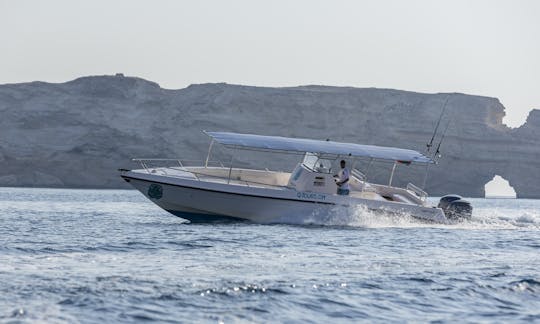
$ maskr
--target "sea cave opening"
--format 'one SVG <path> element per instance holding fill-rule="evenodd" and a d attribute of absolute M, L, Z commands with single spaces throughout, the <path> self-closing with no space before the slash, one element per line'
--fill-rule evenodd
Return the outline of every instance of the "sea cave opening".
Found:
<path fill-rule="evenodd" d="M 514 189 L 507 180 L 502 177 L 496 174 L 492 180 L 485 184 L 485 198 L 516 198 L 516 193 Z"/>

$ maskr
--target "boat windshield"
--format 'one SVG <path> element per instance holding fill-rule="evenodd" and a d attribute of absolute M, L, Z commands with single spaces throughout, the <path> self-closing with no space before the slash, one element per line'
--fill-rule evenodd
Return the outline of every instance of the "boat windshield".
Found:
<path fill-rule="evenodd" d="M 320 159 L 316 154 L 308 152 L 304 155 L 303 163 L 305 166 L 313 171 L 321 173 L 330 173 L 331 171 L 332 161 L 330 160 L 324 159 Z"/>
<path fill-rule="evenodd" d="M 316 163 L 319 158 L 316 154 L 308 152 L 307 152 L 304 157 L 303 162 L 304 165 L 310 169 L 314 170 Z"/>

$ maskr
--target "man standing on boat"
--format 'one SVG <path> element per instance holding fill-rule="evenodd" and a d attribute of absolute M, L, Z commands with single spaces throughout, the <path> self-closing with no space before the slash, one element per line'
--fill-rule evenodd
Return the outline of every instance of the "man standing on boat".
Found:
<path fill-rule="evenodd" d="M 346 164 L 345 160 L 341 160 L 340 163 L 341 169 L 336 177 L 340 178 L 336 181 L 336 185 L 338 186 L 337 193 L 339 195 L 349 195 L 350 190 L 349 181 L 349 176 L 350 172 L 349 171 L 347 167 L 346 169 Z"/>

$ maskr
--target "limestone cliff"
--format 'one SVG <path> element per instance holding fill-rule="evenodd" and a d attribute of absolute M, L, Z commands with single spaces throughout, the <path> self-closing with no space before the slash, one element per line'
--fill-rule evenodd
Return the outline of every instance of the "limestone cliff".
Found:
<path fill-rule="evenodd" d="M 137 167 L 130 162 L 131 157 L 181 157 L 185 159 L 204 159 L 209 141 L 200 130 L 213 130 L 302 137 L 401 147 L 424 151 L 426 142 L 430 139 L 445 100 L 450 95 L 440 130 L 451 120 L 442 149 L 443 156 L 439 164 L 430 168 L 426 190 L 432 194 L 458 193 L 468 196 L 484 196 L 484 184 L 497 174 L 509 180 L 519 197 L 540 198 L 540 149 L 537 143 L 540 133 L 540 111 L 532 111 L 525 125 L 516 129 L 507 128 L 502 122 L 504 108 L 497 99 L 460 94 L 425 94 L 387 89 L 314 86 L 271 88 L 218 84 L 193 85 L 181 90 L 167 90 L 154 83 L 142 79 L 119 76 L 85 77 L 59 84 L 39 82 L 0 85 L 0 186 L 92 187 L 105 188 L 127 188 L 115 171 L 121 167 Z M 401 184 L 410 181 L 421 184 L 423 168 L 399 166 L 396 183 Z M 289 157 L 266 161 L 258 156 L 244 156 L 246 164 L 265 163 L 267 167 L 289 168 L 296 160 Z M 370 180 L 386 182 L 389 165 L 379 165 L 370 172 Z M 225 155 L 217 150 L 217 158 Z"/>

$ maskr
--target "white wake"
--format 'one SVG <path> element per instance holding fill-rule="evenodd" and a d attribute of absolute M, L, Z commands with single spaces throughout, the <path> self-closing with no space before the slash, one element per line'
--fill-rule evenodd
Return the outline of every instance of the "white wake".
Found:
<path fill-rule="evenodd" d="M 317 211 L 307 218 L 289 219 L 289 223 L 307 225 L 346 226 L 368 228 L 384 228 L 388 227 L 409 228 L 423 227 L 457 229 L 482 229 L 486 230 L 493 229 L 507 229 L 540 230 L 540 201 L 527 201 L 525 205 L 519 203 L 519 200 L 507 200 L 501 201 L 486 199 L 472 199 L 473 209 L 472 219 L 450 224 L 430 223 L 416 218 L 409 214 L 391 214 L 378 211 L 371 211 L 363 206 L 351 207 L 336 207 L 328 212 L 323 210 Z"/>

